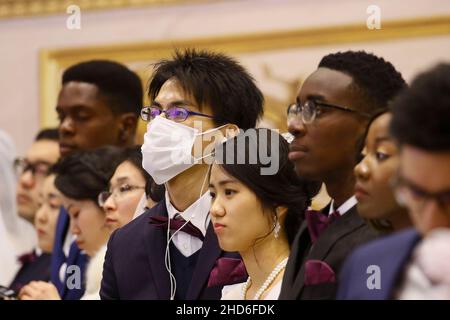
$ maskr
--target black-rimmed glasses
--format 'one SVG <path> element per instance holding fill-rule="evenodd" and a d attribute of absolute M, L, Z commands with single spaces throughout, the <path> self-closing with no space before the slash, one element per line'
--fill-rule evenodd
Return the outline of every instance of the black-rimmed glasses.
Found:
<path fill-rule="evenodd" d="M 112 196 L 116 199 L 121 199 L 126 194 L 134 190 L 141 189 L 145 189 L 145 187 L 143 186 L 137 186 L 126 184 L 125 184 L 111 191 L 105 191 L 101 192 L 98 196 L 98 206 L 103 207 L 108 199 Z"/>
<path fill-rule="evenodd" d="M 47 162 L 41 161 L 37 161 L 33 163 L 29 162 L 27 159 L 23 158 L 16 158 L 14 161 L 14 168 L 17 176 L 19 176 L 23 174 L 28 171 L 31 171 L 32 175 L 35 176 L 43 177 L 47 175 L 50 167 L 51 167 L 51 164 Z"/>
<path fill-rule="evenodd" d="M 321 112 L 321 107 L 335 109 L 364 116 L 365 117 L 370 117 L 371 115 L 367 113 L 354 110 L 347 107 L 331 104 L 313 100 L 308 100 L 301 104 L 297 102 L 289 105 L 287 111 L 288 121 L 294 118 L 301 117 L 303 124 L 311 124 L 315 119 Z"/>
<path fill-rule="evenodd" d="M 434 192 L 432 193 L 424 190 L 410 182 L 405 179 L 399 175 L 396 175 L 391 181 L 391 185 L 392 185 L 397 202 L 402 206 L 412 209 L 422 210 L 425 204 L 429 201 L 436 201 L 439 207 L 448 213 L 450 213 L 450 190 L 447 190 L 439 192 Z"/>

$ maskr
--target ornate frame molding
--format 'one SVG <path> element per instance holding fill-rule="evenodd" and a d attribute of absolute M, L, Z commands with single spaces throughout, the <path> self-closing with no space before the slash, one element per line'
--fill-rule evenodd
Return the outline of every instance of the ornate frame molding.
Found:
<path fill-rule="evenodd" d="M 100 10 L 105 10 L 130 7 L 138 7 L 154 5 L 163 5 L 186 4 L 198 2 L 212 1 L 210 0 L 75 0 L 0 0 L 0 19 L 21 17 L 28 16 L 36 16 L 58 14 L 65 14 L 68 6 L 72 4 L 78 5 L 83 11 Z"/>
<path fill-rule="evenodd" d="M 155 60 L 170 56 L 174 48 L 195 47 L 217 50 L 232 54 L 258 52 L 291 48 L 308 47 L 335 44 L 393 40 L 398 39 L 425 37 L 450 34 L 450 16 L 438 16 L 405 20 L 387 21 L 383 23 L 381 30 L 368 30 L 364 24 L 335 26 L 307 29 L 280 31 L 270 33 L 235 35 L 213 38 L 202 38 L 186 40 L 175 40 L 159 42 L 150 42 L 79 48 L 71 48 L 51 50 L 41 50 L 40 55 L 40 104 L 41 108 L 40 119 L 41 126 L 54 126 L 56 120 L 54 106 L 60 86 L 60 77 L 63 70 L 71 65 L 84 60 L 95 59 L 110 59 L 125 63 L 129 63 Z"/>

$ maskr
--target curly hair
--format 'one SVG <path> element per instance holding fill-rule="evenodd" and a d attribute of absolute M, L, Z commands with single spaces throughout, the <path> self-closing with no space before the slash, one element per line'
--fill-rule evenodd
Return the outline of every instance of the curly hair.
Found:
<path fill-rule="evenodd" d="M 101 95 L 105 98 L 113 114 L 134 113 L 138 118 L 142 106 L 143 96 L 143 90 L 141 81 L 137 75 L 122 64 L 113 61 L 103 60 L 93 60 L 80 63 L 72 66 L 65 70 L 62 79 L 62 86 L 72 81 L 89 83 L 97 86 Z"/>
<path fill-rule="evenodd" d="M 388 104 L 406 85 L 401 73 L 397 71 L 391 63 L 370 53 L 363 51 L 347 51 L 330 54 L 322 58 L 318 66 L 342 72 L 353 78 L 353 88 L 361 98 L 359 105 L 360 110 L 372 114 L 376 113 L 380 108 L 385 108 Z"/>
<path fill-rule="evenodd" d="M 57 128 L 49 128 L 47 129 L 43 129 L 39 131 L 35 138 L 35 141 L 44 140 L 49 140 L 58 142 L 59 140 L 59 132 Z"/>
<path fill-rule="evenodd" d="M 393 102 L 392 110 L 393 116 L 390 126 L 391 132 L 400 145 L 406 144 L 430 151 L 450 151 L 450 64 L 440 64 L 431 69 L 418 75 L 413 81 L 410 88 L 401 93 Z"/>

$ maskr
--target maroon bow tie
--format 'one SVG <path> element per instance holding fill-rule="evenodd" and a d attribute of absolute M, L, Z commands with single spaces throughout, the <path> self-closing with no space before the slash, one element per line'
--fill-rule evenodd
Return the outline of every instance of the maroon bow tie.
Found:
<path fill-rule="evenodd" d="M 37 256 L 34 250 L 30 252 L 22 255 L 18 257 L 18 261 L 23 265 L 32 263 L 33 262 L 37 259 Z"/>
<path fill-rule="evenodd" d="M 309 233 L 311 238 L 312 242 L 315 242 L 322 232 L 333 222 L 340 217 L 339 211 L 335 211 L 328 216 L 326 216 L 323 212 L 319 211 L 312 210 L 308 210 L 305 215 Z"/>
<path fill-rule="evenodd" d="M 201 231 L 189 221 L 186 225 L 186 221 L 179 215 L 175 218 L 170 220 L 170 230 L 179 230 L 181 227 L 181 231 L 182 231 L 193 236 L 198 238 L 203 241 L 204 237 Z M 168 224 L 168 220 L 169 220 L 167 216 L 158 215 L 150 217 L 150 224 L 154 225 L 158 227 L 162 227 L 167 228 Z"/>
<path fill-rule="evenodd" d="M 233 258 L 222 257 L 217 260 L 214 267 L 211 272 L 208 282 L 208 287 L 228 285 L 236 283 L 243 282 L 247 279 L 248 275 L 244 264 L 242 260 Z"/>

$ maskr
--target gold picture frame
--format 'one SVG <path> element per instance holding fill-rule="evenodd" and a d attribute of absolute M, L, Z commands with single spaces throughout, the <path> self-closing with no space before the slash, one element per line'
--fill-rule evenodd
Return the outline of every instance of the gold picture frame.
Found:
<path fill-rule="evenodd" d="M 234 55 L 304 47 L 315 47 L 323 45 L 377 41 L 387 41 L 391 40 L 446 35 L 450 34 L 450 16 L 431 17 L 383 22 L 382 30 L 368 30 L 364 24 L 335 26 L 274 32 L 257 34 L 244 34 L 222 37 L 193 39 L 189 40 L 175 40 L 159 42 L 150 42 L 79 48 L 49 49 L 40 51 L 40 121 L 41 127 L 53 127 L 57 125 L 55 105 L 60 87 L 60 81 L 63 70 L 72 65 L 79 62 L 92 59 L 106 59 L 118 61 L 128 65 L 139 74 L 144 83 L 148 81 L 149 74 L 144 73 L 149 70 L 149 62 L 169 57 L 175 48 L 199 48 L 215 50 Z M 265 115 L 282 131 L 286 130 L 285 119 L 286 101 L 275 101 L 266 96 L 266 102 Z M 313 200 L 313 208 L 319 209 L 325 206 L 330 200 L 323 187 L 321 193 Z M 145 131 L 145 124 L 141 122 L 138 129 L 138 137 L 143 135 Z M 293 83 L 294 90 L 298 89 L 300 83 Z"/>
<path fill-rule="evenodd" d="M 57 119 L 55 110 L 55 104 L 60 87 L 60 81 L 63 70 L 69 66 L 82 61 L 93 59 L 108 59 L 118 61 L 131 66 L 135 65 L 134 69 L 141 77 L 145 84 L 150 74 L 145 74 L 149 69 L 150 62 L 169 57 L 175 48 L 204 48 L 224 52 L 232 55 L 250 53 L 259 53 L 265 51 L 304 47 L 312 47 L 324 45 L 376 41 L 422 37 L 450 34 L 450 16 L 440 16 L 436 17 L 383 22 L 381 30 L 368 30 L 364 24 L 337 26 L 295 30 L 256 34 L 242 34 L 222 37 L 135 43 L 105 46 L 84 47 L 80 48 L 48 49 L 40 51 L 40 127 L 52 127 L 57 125 Z M 281 130 L 285 130 L 285 102 L 274 101 L 269 97 L 266 102 L 272 105 L 265 112 L 267 117 Z"/>
<path fill-rule="evenodd" d="M 203 2 L 210 2 L 215 0 L 77 0 L 76 3 L 72 0 L 0 0 L 0 19 L 6 19 L 29 16 L 37 16 L 57 14 L 65 14 L 67 9 L 71 5 L 76 4 L 83 12 L 98 10 L 106 10 L 123 8 L 168 5 L 182 5 Z"/>

